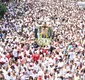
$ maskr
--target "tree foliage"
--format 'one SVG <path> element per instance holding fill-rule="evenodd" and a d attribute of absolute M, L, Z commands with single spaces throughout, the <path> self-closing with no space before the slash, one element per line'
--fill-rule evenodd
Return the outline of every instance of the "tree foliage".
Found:
<path fill-rule="evenodd" d="M 0 20 L 2 18 L 7 10 L 6 5 L 5 7 L 5 3 L 4 5 L 0 0 Z"/>

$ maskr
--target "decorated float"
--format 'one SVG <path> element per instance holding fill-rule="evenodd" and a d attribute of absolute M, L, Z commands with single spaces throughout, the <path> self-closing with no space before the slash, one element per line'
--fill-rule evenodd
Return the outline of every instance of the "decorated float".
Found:
<path fill-rule="evenodd" d="M 52 39 L 52 26 L 46 25 L 46 23 L 45 23 L 41 26 L 40 26 L 37 28 L 35 33 L 36 39 L 39 45 L 45 46 L 49 44 L 50 44 L 50 43 Z"/>

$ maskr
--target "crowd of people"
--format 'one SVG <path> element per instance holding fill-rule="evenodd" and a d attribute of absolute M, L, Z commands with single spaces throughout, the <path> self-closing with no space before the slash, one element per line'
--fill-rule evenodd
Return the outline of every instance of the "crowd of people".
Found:
<path fill-rule="evenodd" d="M 4 3 L 7 7 L 8 11 L 5 13 L 4 18 L 1 19 L 3 20 L 0 20 L 0 80 L 85 80 L 85 11 L 84 9 L 80 9 L 78 5 L 77 4 L 77 0 L 30 0 L 19 0 L 19 3 L 18 0 L 14 2 Z M 52 40 L 50 44 L 46 46 L 39 45 L 36 41 L 34 33 L 38 26 L 43 25 L 43 23 L 46 23 L 47 26 L 51 26 L 53 31 L 52 36 Z"/>

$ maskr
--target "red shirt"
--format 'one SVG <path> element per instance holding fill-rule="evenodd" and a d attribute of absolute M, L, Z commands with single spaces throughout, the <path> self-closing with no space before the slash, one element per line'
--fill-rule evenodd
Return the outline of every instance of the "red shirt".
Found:
<path fill-rule="evenodd" d="M 42 52 L 48 54 L 48 49 L 43 49 Z"/>
<path fill-rule="evenodd" d="M 36 61 L 40 59 L 40 54 L 35 54 L 32 56 L 34 61 Z"/>
<path fill-rule="evenodd" d="M 7 57 L 9 61 L 10 58 L 10 54 L 9 53 L 6 57 Z"/>

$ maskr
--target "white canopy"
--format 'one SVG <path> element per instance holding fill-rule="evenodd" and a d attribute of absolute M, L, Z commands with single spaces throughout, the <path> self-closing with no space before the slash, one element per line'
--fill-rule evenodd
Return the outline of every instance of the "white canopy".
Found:
<path fill-rule="evenodd" d="M 85 2 L 80 2 L 80 1 L 77 3 L 80 8 L 85 8 Z"/>

